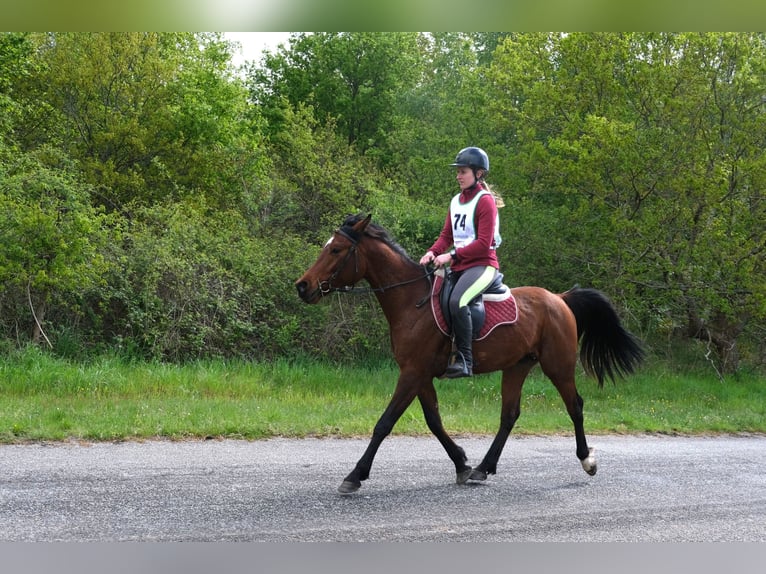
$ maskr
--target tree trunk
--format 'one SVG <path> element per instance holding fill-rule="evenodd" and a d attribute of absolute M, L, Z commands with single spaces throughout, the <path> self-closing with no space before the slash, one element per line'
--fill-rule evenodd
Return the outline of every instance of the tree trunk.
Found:
<path fill-rule="evenodd" d="M 711 321 L 706 322 L 690 309 L 687 330 L 687 336 L 707 343 L 709 351 L 713 354 L 717 362 L 716 367 L 720 374 L 737 372 L 739 366 L 740 358 L 737 340 L 744 328 L 746 320 L 734 321 L 721 312 L 717 312 Z"/>

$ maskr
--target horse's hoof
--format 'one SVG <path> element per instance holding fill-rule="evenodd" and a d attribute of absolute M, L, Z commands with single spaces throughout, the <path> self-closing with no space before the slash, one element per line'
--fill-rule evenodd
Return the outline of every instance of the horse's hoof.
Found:
<path fill-rule="evenodd" d="M 586 458 L 581 460 L 582 467 L 588 475 L 593 476 L 597 473 L 597 465 L 595 457 L 593 448 L 589 448 L 589 453 Z"/>
<path fill-rule="evenodd" d="M 343 481 L 343 483 L 339 486 L 338 491 L 341 495 L 348 495 L 353 493 L 357 491 L 361 486 L 361 482 Z"/>
<path fill-rule="evenodd" d="M 474 469 L 471 473 L 469 480 L 480 481 L 485 481 L 487 478 L 487 473 L 484 471 L 478 469 Z"/>
<path fill-rule="evenodd" d="M 460 485 L 465 484 L 471 477 L 473 470 L 469 466 L 467 469 L 457 473 L 456 483 Z"/>

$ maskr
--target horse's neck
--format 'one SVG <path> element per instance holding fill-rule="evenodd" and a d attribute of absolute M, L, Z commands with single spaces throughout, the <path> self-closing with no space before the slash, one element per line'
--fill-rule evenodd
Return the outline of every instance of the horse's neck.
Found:
<path fill-rule="evenodd" d="M 427 293 L 427 283 L 424 269 L 413 262 L 409 262 L 387 247 L 369 255 L 365 278 L 375 293 L 389 321 L 395 320 L 397 313 L 403 311 L 408 305 L 411 301 L 413 305 Z"/>

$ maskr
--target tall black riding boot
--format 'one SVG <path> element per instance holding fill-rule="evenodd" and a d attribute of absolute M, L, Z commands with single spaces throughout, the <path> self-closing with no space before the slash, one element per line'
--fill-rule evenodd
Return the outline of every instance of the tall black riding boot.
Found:
<path fill-rule="evenodd" d="M 445 373 L 446 378 L 456 378 L 472 376 L 472 319 L 469 307 L 460 307 L 457 313 L 452 315 L 453 329 L 457 351 L 454 362 L 449 365 Z"/>

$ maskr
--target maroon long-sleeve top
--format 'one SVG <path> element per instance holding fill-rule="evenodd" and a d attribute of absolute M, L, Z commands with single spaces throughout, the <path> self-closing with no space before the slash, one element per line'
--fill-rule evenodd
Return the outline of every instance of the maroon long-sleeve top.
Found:
<path fill-rule="evenodd" d="M 489 266 L 499 269 L 499 265 L 493 244 L 495 231 L 494 227 L 497 220 L 497 207 L 492 194 L 486 194 L 479 199 L 475 209 L 474 224 L 476 231 L 476 238 L 467 245 L 456 249 L 456 257 L 451 266 L 454 271 L 461 271 L 478 265 Z M 448 210 L 444 225 L 438 238 L 429 250 L 436 256 L 446 252 L 454 245 L 453 232 L 453 220 L 451 212 Z M 486 189 L 483 184 L 479 183 L 460 192 L 460 203 L 468 203 L 480 192 Z"/>

